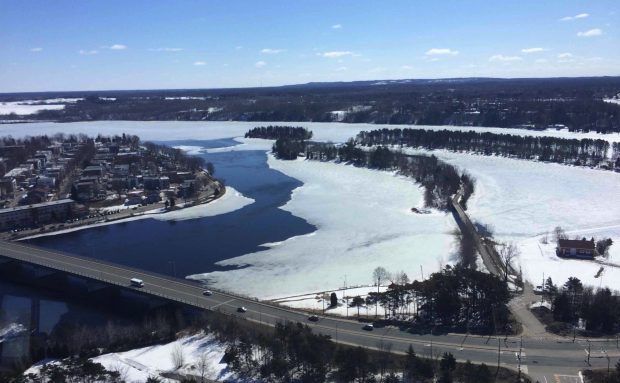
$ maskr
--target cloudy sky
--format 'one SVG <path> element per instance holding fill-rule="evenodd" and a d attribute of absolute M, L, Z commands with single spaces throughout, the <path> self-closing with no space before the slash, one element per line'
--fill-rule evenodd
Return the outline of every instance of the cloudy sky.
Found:
<path fill-rule="evenodd" d="M 244 87 L 303 83 L 313 81 L 343 81 L 376 79 L 468 77 L 472 76 L 523 77 L 620 75 L 620 0 L 522 0 L 518 1 L 446 0 L 424 1 L 398 0 L 386 2 L 359 0 L 344 1 L 296 0 L 283 1 L 157 0 L 130 1 L 0 0 L 0 92 L 67 90 Z"/>

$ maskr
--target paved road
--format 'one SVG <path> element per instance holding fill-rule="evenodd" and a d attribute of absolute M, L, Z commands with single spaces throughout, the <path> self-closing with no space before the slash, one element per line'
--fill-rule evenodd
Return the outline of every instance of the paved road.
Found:
<path fill-rule="evenodd" d="M 586 366 L 585 361 L 588 341 L 579 339 L 575 342 L 548 337 L 514 338 L 471 336 L 454 334 L 435 335 L 429 334 L 411 334 L 394 327 L 375 328 L 373 332 L 362 330 L 362 324 L 355 321 L 335 318 L 322 318 L 318 323 L 308 322 L 306 313 L 264 303 L 251 299 L 215 291 L 212 296 L 204 296 L 202 287 L 196 283 L 104 262 L 17 243 L 0 241 L 0 256 L 39 265 L 104 282 L 205 309 L 218 311 L 268 325 L 286 321 L 297 321 L 306 323 L 318 333 L 329 335 L 339 343 L 376 348 L 382 343 L 390 343 L 394 352 L 405 352 L 410 343 L 420 356 L 437 356 L 444 352 L 452 352 L 457 359 L 484 363 L 493 366 L 498 364 L 498 350 L 501 365 L 516 369 L 518 365 L 518 354 L 521 343 L 523 371 L 541 381 L 555 381 L 554 374 L 573 375 Z M 591 364 L 597 367 L 607 367 L 604 351 L 608 352 L 613 364 L 620 356 L 615 340 L 591 342 Z M 130 278 L 141 278 L 145 284 L 143 288 L 134 288 L 129 285 Z M 241 305 L 248 309 L 244 314 L 236 311 Z"/>

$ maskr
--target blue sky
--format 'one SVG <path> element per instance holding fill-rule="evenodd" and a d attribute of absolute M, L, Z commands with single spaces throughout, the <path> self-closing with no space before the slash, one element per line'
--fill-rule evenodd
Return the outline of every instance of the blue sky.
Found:
<path fill-rule="evenodd" d="M 473 76 L 524 77 L 620 75 L 620 0 L 586 1 L 582 0 L 460 1 L 318 1 L 302 0 L 280 1 L 156 1 L 1 0 L 0 5 L 0 92 L 62 90 L 197 88 L 263 86 L 322 81 L 343 81 L 376 79 L 468 77 Z"/>

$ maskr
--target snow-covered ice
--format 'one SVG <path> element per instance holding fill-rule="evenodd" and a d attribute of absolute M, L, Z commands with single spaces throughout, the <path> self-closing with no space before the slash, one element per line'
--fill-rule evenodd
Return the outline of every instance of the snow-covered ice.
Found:
<path fill-rule="evenodd" d="M 206 140 L 237 137 L 243 137 L 248 130 L 254 127 L 272 125 L 291 125 L 304 127 L 314 132 L 313 140 L 321 141 L 344 142 L 361 131 L 366 131 L 378 129 L 409 128 L 435 130 L 447 130 L 488 132 L 505 134 L 539 136 L 549 136 L 567 138 L 598 138 L 614 142 L 620 142 L 620 133 L 598 134 L 594 132 L 584 133 L 570 132 L 565 129 L 558 130 L 552 129 L 541 131 L 522 129 L 512 129 L 485 127 L 452 126 L 396 125 L 360 124 L 303 122 L 252 122 L 230 121 L 97 121 L 93 122 L 58 123 L 48 122 L 0 125 L 0 134 L 21 137 L 27 135 L 46 134 L 50 135 L 60 132 L 71 134 L 83 133 L 93 135 L 100 133 L 109 135 L 126 133 L 139 135 L 143 140 Z"/>
<path fill-rule="evenodd" d="M 380 265 L 393 272 L 404 271 L 412 278 L 419 278 L 421 266 L 426 272 L 436 271 L 443 264 L 448 263 L 453 244 L 453 236 L 449 233 L 456 227 L 450 215 L 440 212 L 424 215 L 414 214 L 409 210 L 413 207 L 421 207 L 423 190 L 410 179 L 387 172 L 358 168 L 342 164 L 298 160 L 294 161 L 278 160 L 269 154 L 268 163 L 270 167 L 301 181 L 305 184 L 294 190 L 290 201 L 280 208 L 306 220 L 318 229 L 311 235 L 292 237 L 278 244 L 269 244 L 266 250 L 218 262 L 223 266 L 248 266 L 243 268 L 195 275 L 191 278 L 206 280 L 218 287 L 262 298 L 273 298 L 289 295 L 315 292 L 343 286 L 345 277 L 350 285 L 362 285 L 371 283 L 373 269 Z"/>

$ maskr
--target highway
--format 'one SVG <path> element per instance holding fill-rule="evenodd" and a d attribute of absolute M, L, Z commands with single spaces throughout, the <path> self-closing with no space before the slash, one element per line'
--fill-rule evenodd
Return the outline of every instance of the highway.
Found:
<path fill-rule="evenodd" d="M 291 321 L 306 323 L 317 333 L 328 335 L 339 343 L 379 349 L 380 344 L 391 344 L 393 352 L 405 352 L 411 343 L 419 356 L 439 356 L 444 352 L 451 352 L 460 361 L 483 362 L 490 366 L 495 366 L 499 363 L 505 367 L 517 369 L 520 348 L 522 371 L 540 381 L 557 381 L 555 375 L 576 375 L 580 369 L 586 368 L 586 351 L 591 348 L 590 361 L 593 367 L 607 367 L 608 355 L 613 367 L 620 356 L 616 339 L 594 340 L 578 339 L 573 344 L 572 339 L 562 339 L 550 335 L 545 337 L 488 337 L 457 334 L 431 335 L 411 334 L 391 326 L 367 331 L 362 329 L 363 324 L 353 320 L 323 317 L 317 322 L 308 322 L 308 314 L 303 312 L 260 302 L 253 299 L 216 291 L 210 296 L 203 295 L 203 287 L 192 281 L 179 279 L 88 258 L 17 243 L 0 241 L 0 256 L 61 271 L 118 286 L 204 309 L 217 311 L 271 326 L 278 322 Z M 144 280 L 144 287 L 138 288 L 129 286 L 131 277 Z M 241 305 L 248 310 L 244 313 L 236 312 Z"/>

